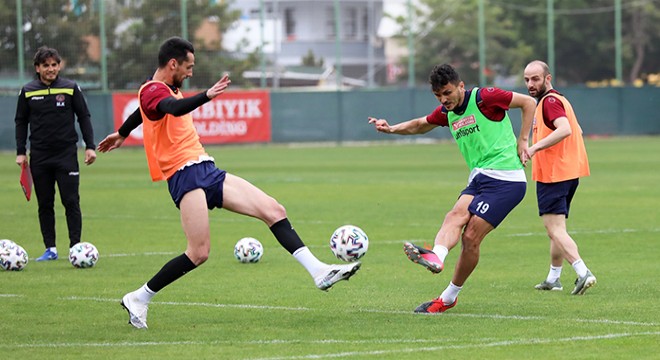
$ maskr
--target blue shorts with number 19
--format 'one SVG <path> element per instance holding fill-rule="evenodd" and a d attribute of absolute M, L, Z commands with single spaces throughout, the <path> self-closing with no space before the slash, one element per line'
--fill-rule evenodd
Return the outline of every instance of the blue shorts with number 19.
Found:
<path fill-rule="evenodd" d="M 470 183 L 460 194 L 473 195 L 474 197 L 468 208 L 471 213 L 485 220 L 495 228 L 502 222 L 505 218 L 523 199 L 526 191 L 526 182 L 521 182 L 505 181 L 492 178 L 483 174 L 477 174 Z"/>

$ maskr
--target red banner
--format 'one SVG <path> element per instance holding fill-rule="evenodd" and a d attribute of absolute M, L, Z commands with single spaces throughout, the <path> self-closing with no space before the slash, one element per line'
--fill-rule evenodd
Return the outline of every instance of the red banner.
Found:
<path fill-rule="evenodd" d="M 202 144 L 215 144 L 265 142 L 271 142 L 271 124 L 270 99 L 268 91 L 238 91 L 234 92 L 226 92 L 196 109 L 192 114 L 194 123 Z M 112 94 L 115 130 L 119 128 L 130 114 L 138 108 L 138 101 L 137 94 Z M 123 145 L 142 145 L 142 125 L 131 132 L 130 136 L 124 141 Z M 184 93 L 185 97 L 196 93 Z"/>

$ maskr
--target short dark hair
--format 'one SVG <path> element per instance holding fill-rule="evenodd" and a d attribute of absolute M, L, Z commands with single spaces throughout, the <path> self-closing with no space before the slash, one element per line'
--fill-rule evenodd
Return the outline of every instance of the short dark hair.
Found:
<path fill-rule="evenodd" d="M 188 41 L 179 37 L 172 37 L 164 41 L 160 47 L 158 55 L 158 67 L 164 67 L 170 59 L 174 59 L 180 62 L 186 61 L 188 57 L 188 53 L 194 53 L 194 48 L 192 44 Z"/>
<path fill-rule="evenodd" d="M 440 65 L 436 65 L 431 72 L 429 76 L 429 82 L 431 85 L 433 91 L 439 90 L 442 87 L 450 83 L 457 85 L 459 84 L 461 80 L 459 75 L 451 65 L 447 64 Z"/>
<path fill-rule="evenodd" d="M 57 50 L 53 48 L 50 48 L 46 46 L 41 46 L 43 47 L 38 48 L 34 56 L 33 60 L 34 66 L 37 66 L 44 63 L 49 59 L 52 58 L 59 64 L 62 60 Z"/>

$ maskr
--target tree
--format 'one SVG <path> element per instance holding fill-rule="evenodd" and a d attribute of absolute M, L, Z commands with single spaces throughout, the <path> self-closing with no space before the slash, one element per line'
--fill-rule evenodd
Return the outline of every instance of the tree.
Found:
<path fill-rule="evenodd" d="M 660 9 L 652 2 L 648 2 L 640 6 L 634 7 L 626 10 L 623 14 L 623 18 L 625 32 L 624 39 L 624 43 L 628 49 L 624 50 L 624 63 L 629 70 L 627 80 L 631 83 L 646 76 L 651 73 L 660 73 L 660 67 L 657 60 L 660 56 Z"/>
<path fill-rule="evenodd" d="M 615 37 L 614 0 L 554 0 L 554 15 L 555 64 L 554 77 L 558 85 L 581 84 L 592 81 L 606 83 L 615 78 Z M 631 74 L 623 80 L 630 82 L 639 76 L 639 71 L 660 71 L 657 65 L 644 56 L 649 51 L 657 55 L 660 49 L 653 50 L 653 44 L 660 43 L 660 17 L 657 4 L 652 1 L 622 1 L 623 35 L 623 72 Z M 532 46 L 535 57 L 544 60 L 548 58 L 547 10 L 545 1 L 532 3 L 526 0 L 494 1 L 506 9 L 516 21 L 519 39 Z"/>
<path fill-rule="evenodd" d="M 583 84 L 589 81 L 611 80 L 615 77 L 614 0 L 554 0 L 555 81 L 560 85 Z M 476 84 L 479 77 L 477 0 L 462 1 L 434 0 L 421 0 L 416 12 L 413 30 L 415 37 L 415 65 L 417 81 L 426 81 L 429 68 L 438 63 L 453 64 L 467 83 Z M 548 60 L 547 1 L 511 0 L 483 0 L 485 4 L 486 66 L 489 83 L 494 83 L 495 76 L 521 78 L 522 69 L 527 62 L 535 59 Z M 656 0 L 636 1 L 623 1 L 623 66 L 629 82 L 646 74 L 660 71 L 657 60 L 660 56 L 660 11 Z M 405 27 L 400 36 L 405 40 L 408 30 L 404 17 L 398 20 Z"/>
<path fill-rule="evenodd" d="M 132 2 L 128 7 L 118 8 L 116 16 L 121 19 L 116 30 L 109 60 L 109 76 L 112 88 L 137 88 L 142 81 L 153 73 L 157 65 L 157 55 L 160 44 L 167 38 L 174 36 L 181 36 L 181 15 L 179 11 L 180 0 L 161 0 L 157 1 Z M 203 38 L 194 39 L 195 34 L 205 20 L 210 19 L 218 26 L 215 34 L 205 34 L 211 36 L 220 37 L 240 15 L 236 10 L 230 10 L 228 2 L 223 1 L 213 2 L 206 0 L 186 1 L 187 7 L 189 40 L 195 45 L 195 65 L 194 76 L 188 81 L 191 88 L 201 88 L 209 86 L 209 80 L 218 79 L 223 72 L 231 73 L 234 86 L 244 83 L 241 69 L 254 66 L 257 62 L 253 55 L 242 59 L 233 58 L 222 52 L 219 44 L 207 45 Z M 139 18 L 133 16 L 140 13 Z"/>
<path fill-rule="evenodd" d="M 24 50 L 23 57 L 26 69 L 22 70 L 32 72 L 32 56 L 40 46 L 47 46 L 56 48 L 64 60 L 68 67 L 74 67 L 86 61 L 87 44 L 81 40 L 82 36 L 92 32 L 92 26 L 94 22 L 91 4 L 92 0 L 78 0 L 79 9 L 85 9 L 84 13 L 75 14 L 72 10 L 70 0 L 54 0 L 50 1 L 28 0 L 21 0 L 23 15 L 21 20 L 24 39 Z M 0 36 L 3 51 L 0 54 L 0 65 L 3 70 L 13 71 L 17 70 L 17 60 L 18 52 L 16 21 L 16 2 L 11 0 L 1 0 L 0 17 L 3 24 L 10 24 L 10 26 L 5 26 Z M 98 24 L 98 16 L 95 20 Z"/>
<path fill-rule="evenodd" d="M 421 0 L 421 6 L 416 9 L 415 20 L 413 27 L 415 42 L 415 77 L 417 82 L 427 82 L 430 69 L 437 64 L 448 63 L 455 67 L 465 82 L 469 84 L 478 84 L 479 80 L 478 4 L 477 0 L 462 1 L 430 0 Z M 489 4 L 485 9 L 485 23 L 487 43 L 487 54 L 486 73 L 488 81 L 491 84 L 496 76 L 507 76 L 520 67 L 531 52 L 530 46 L 518 40 L 514 25 L 514 21 L 500 6 Z M 405 38 L 410 30 L 406 19 L 402 17 L 397 19 L 404 30 L 400 37 Z M 402 61 L 407 64 L 407 58 Z"/>
<path fill-rule="evenodd" d="M 24 36 L 24 51 L 21 55 L 24 60 L 26 72 L 32 72 L 32 57 L 37 48 L 44 45 L 56 48 L 64 59 L 63 75 L 79 81 L 93 81 L 95 86 L 100 87 L 100 50 L 89 51 L 90 41 L 100 43 L 100 4 L 105 6 L 105 23 L 108 54 L 107 63 L 109 89 L 136 89 L 140 83 L 153 73 L 157 65 L 157 55 L 160 44 L 169 36 L 181 36 L 181 0 L 152 0 L 121 2 L 94 0 L 21 0 L 22 10 L 22 29 Z M 207 87 L 210 79 L 218 78 L 223 72 L 231 73 L 234 86 L 244 83 L 241 75 L 244 69 L 252 68 L 259 62 L 255 54 L 248 54 L 242 58 L 235 58 L 223 52 L 221 46 L 221 36 L 241 14 L 236 10 L 231 10 L 229 1 L 187 0 L 186 4 L 188 35 L 196 50 L 196 61 L 195 76 L 189 80 L 190 87 Z M 16 0 L 0 0 L 0 21 L 5 25 L 0 32 L 0 71 L 10 74 L 16 74 L 18 61 L 18 52 L 16 21 L 17 13 Z M 199 40 L 194 37 L 204 22 L 212 22 L 218 26 L 211 33 L 201 33 Z M 210 44 L 204 40 L 208 35 L 220 40 Z"/>
<path fill-rule="evenodd" d="M 301 63 L 303 66 L 316 67 L 323 67 L 324 63 L 324 62 L 323 58 L 319 58 L 318 60 L 311 49 L 309 49 L 307 54 L 301 58 Z"/>

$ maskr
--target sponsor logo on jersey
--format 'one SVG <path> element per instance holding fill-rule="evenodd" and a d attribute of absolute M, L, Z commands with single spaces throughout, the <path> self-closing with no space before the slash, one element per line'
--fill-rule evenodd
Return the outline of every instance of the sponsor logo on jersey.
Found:
<path fill-rule="evenodd" d="M 473 114 L 466 117 L 452 123 L 452 128 L 454 131 L 454 136 L 457 141 L 460 138 L 480 131 L 479 125 L 467 127 L 476 123 L 476 119 Z"/>
<path fill-rule="evenodd" d="M 65 107 L 65 96 L 61 94 L 57 94 L 59 95 L 56 95 L 56 106 L 59 107 Z"/>
<path fill-rule="evenodd" d="M 474 116 L 475 115 L 470 115 L 466 117 L 452 123 L 452 129 L 455 131 L 463 127 L 471 125 L 477 122 Z"/>

